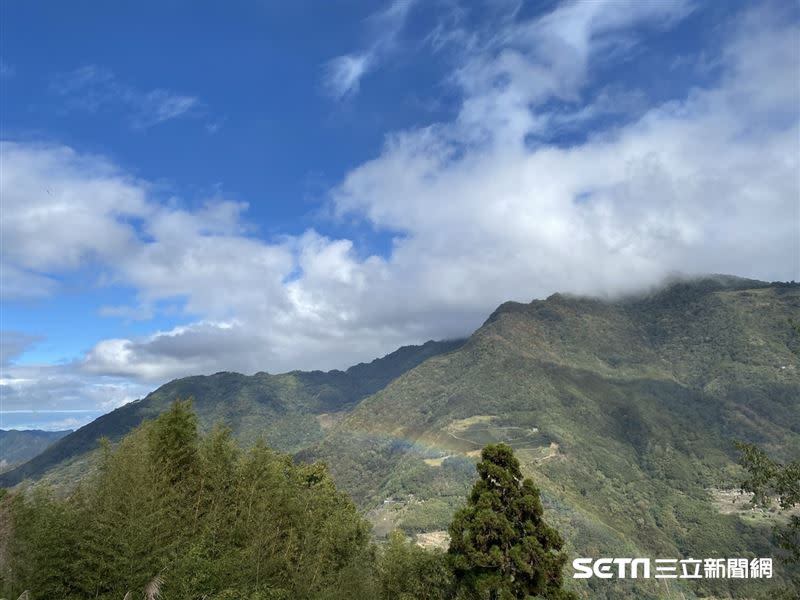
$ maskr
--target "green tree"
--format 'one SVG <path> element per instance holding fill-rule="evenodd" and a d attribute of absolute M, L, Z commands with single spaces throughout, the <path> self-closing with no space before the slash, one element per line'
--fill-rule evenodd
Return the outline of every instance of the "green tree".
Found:
<path fill-rule="evenodd" d="M 419 546 L 398 530 L 391 533 L 379 560 L 379 574 L 381 586 L 381 597 L 386 600 L 443 600 L 451 596 L 452 576 L 444 553 L 440 551 L 427 551 Z"/>
<path fill-rule="evenodd" d="M 149 431 L 150 451 L 155 465 L 167 479 L 171 485 L 176 485 L 184 481 L 190 480 L 195 473 L 197 466 L 197 448 L 199 441 L 197 417 L 192 408 L 191 399 L 183 401 L 176 401 L 169 410 L 156 419 Z"/>
<path fill-rule="evenodd" d="M 741 453 L 740 462 L 747 472 L 749 476 L 740 484 L 742 491 L 753 494 L 752 503 L 763 506 L 769 505 L 775 497 L 783 511 L 789 511 L 800 504 L 800 460 L 795 460 L 785 464 L 779 463 L 770 458 L 764 450 L 752 444 L 738 442 L 736 445 Z M 776 526 L 775 535 L 777 543 L 785 552 L 784 561 L 794 569 L 800 566 L 800 516 L 791 513 L 787 526 Z"/>
<path fill-rule="evenodd" d="M 31 492 L 12 492 L 0 499 L 0 536 L 5 531 L 8 539 L 0 538 L 0 594 L 16 598 L 24 590 L 30 590 L 30 598 L 121 600 L 127 593 L 140 598 L 143 590 L 158 588 L 164 600 L 271 600 L 299 598 L 318 600 L 353 600 L 377 597 L 374 548 L 369 544 L 369 527 L 350 499 L 337 490 L 324 464 L 296 465 L 290 456 L 276 452 L 259 443 L 246 452 L 239 449 L 227 428 L 217 428 L 205 436 L 198 435 L 197 420 L 189 402 L 178 402 L 155 420 L 147 422 L 123 438 L 115 447 L 106 441 L 99 452 L 99 469 L 66 498 L 37 484 Z"/>
<path fill-rule="evenodd" d="M 464 508 L 457 512 L 450 527 L 451 542 L 448 552 L 460 592 L 471 598 L 498 600 L 537 597 L 553 600 L 565 600 L 577 597 L 563 589 L 562 571 L 567 556 L 562 552 L 563 540 L 557 531 L 545 523 L 539 491 L 530 479 L 522 477 L 519 463 L 508 444 L 487 445 L 483 450 L 477 468 L 480 478 L 475 484 Z"/>

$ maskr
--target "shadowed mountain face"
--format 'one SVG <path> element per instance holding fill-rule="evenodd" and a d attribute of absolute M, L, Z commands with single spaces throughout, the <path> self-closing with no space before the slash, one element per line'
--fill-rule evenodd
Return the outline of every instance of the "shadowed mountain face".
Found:
<path fill-rule="evenodd" d="M 52 444 L 72 431 L 71 430 L 61 431 L 19 430 L 0 430 L 0 473 L 14 466 L 23 463 L 39 454 Z"/>
<path fill-rule="evenodd" d="M 0 476 L 0 486 L 12 486 L 26 479 L 37 479 L 53 468 L 83 458 L 97 447 L 100 438 L 105 437 L 116 440 L 140 424 L 143 420 L 157 416 L 175 400 L 191 398 L 203 428 L 208 429 L 215 423 L 226 423 L 243 444 L 247 445 L 262 437 L 272 446 L 283 451 L 294 452 L 321 439 L 323 430 L 359 401 L 384 387 L 392 380 L 430 357 L 456 349 L 465 342 L 461 341 L 429 342 L 423 345 L 404 347 L 380 359 L 354 366 L 345 371 L 292 372 L 278 375 L 260 373 L 250 376 L 226 372 L 205 376 L 187 377 L 166 384 L 142 399 L 119 408 L 68 435 L 28 462 Z"/>
<path fill-rule="evenodd" d="M 322 443 L 300 454 L 305 459 L 321 458 L 329 464 L 336 479 L 368 512 L 380 531 L 399 526 L 418 532 L 445 529 L 474 477 L 473 463 L 481 446 L 503 440 L 513 446 L 525 469 L 543 489 L 546 502 L 574 552 L 584 556 L 696 557 L 774 555 L 769 541 L 772 515 L 745 510 L 746 500 L 730 501 L 740 476 L 733 440 L 754 441 L 782 458 L 800 455 L 800 339 L 788 320 L 800 317 L 800 284 L 765 284 L 729 277 L 674 284 L 651 295 L 612 302 L 558 295 L 528 304 L 508 303 L 498 308 L 478 331 L 457 351 L 434 357 L 365 400 L 331 430 Z M 694 592 L 739 593 L 749 584 L 704 581 L 694 586 Z M 637 586 L 636 597 L 658 597 L 658 590 Z M 593 591 L 597 598 L 610 589 L 607 584 Z M 624 583 L 614 589 L 624 595 Z"/>

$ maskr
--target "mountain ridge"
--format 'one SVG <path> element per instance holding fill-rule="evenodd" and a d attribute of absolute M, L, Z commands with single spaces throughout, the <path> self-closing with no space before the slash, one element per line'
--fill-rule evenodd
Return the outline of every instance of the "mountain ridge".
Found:
<path fill-rule="evenodd" d="M 173 381 L 128 409 L 140 420 L 154 416 L 176 398 L 200 394 L 203 425 L 221 421 L 232 427 L 241 443 L 248 444 L 254 431 L 301 462 L 324 460 L 338 484 L 369 515 L 378 536 L 397 526 L 411 535 L 443 531 L 474 480 L 476 455 L 486 443 L 505 442 L 513 446 L 525 471 L 542 489 L 544 502 L 567 541 L 569 553 L 585 556 L 713 557 L 720 554 L 772 556 L 770 526 L 778 516 L 744 509 L 728 500 L 741 477 L 734 440 L 755 442 L 779 459 L 800 455 L 800 335 L 788 322 L 800 314 L 800 284 L 715 277 L 675 281 L 655 291 L 610 300 L 558 294 L 528 303 L 503 302 L 467 340 L 398 351 L 391 363 L 361 363 L 351 371 L 242 375 L 227 373 Z M 687 598 L 705 595 L 750 594 L 759 591 L 748 582 L 705 581 L 680 588 Z M 610 588 L 590 581 L 594 598 L 659 598 L 659 590 Z"/>
<path fill-rule="evenodd" d="M 72 430 L 48 431 L 37 429 L 0 429 L 0 473 L 19 464 L 23 463 L 39 454 L 59 439 L 72 432 Z"/>
<path fill-rule="evenodd" d="M 527 474 L 540 484 L 572 551 L 582 556 L 715 556 L 719 552 L 772 554 L 768 523 L 772 516 L 721 504 L 722 490 L 733 490 L 740 479 L 734 440 L 756 442 L 781 458 L 800 454 L 800 361 L 798 336 L 787 321 L 800 313 L 800 285 L 715 279 L 674 283 L 656 293 L 613 301 L 556 295 L 527 304 L 503 303 L 459 350 L 426 361 L 357 405 L 317 446 L 301 452 L 301 459 L 326 461 L 340 486 L 350 493 L 383 531 L 399 526 L 412 534 L 444 529 L 473 477 L 474 453 L 485 443 L 504 441 L 513 445 Z M 705 593 L 741 592 L 739 583 L 701 583 L 695 591 Z"/>
<path fill-rule="evenodd" d="M 264 372 L 248 375 L 224 371 L 209 375 L 191 376 L 170 381 L 141 399 L 133 401 L 106 414 L 61 439 L 37 456 L 0 476 L 0 486 L 16 485 L 25 479 L 37 479 L 58 464 L 93 450 L 102 436 L 115 441 L 147 419 L 155 417 L 175 400 L 191 397 L 205 429 L 218 421 L 226 422 L 244 443 L 250 443 L 260 436 L 258 429 L 270 429 L 269 419 L 281 421 L 287 430 L 315 427 L 313 416 L 342 410 L 384 386 L 391 380 L 431 356 L 458 348 L 464 340 L 429 341 L 423 344 L 405 346 L 368 363 L 360 363 L 345 370 L 319 371 L 294 371 L 273 375 Z M 280 439 L 277 431 L 269 443 L 283 450 L 292 450 L 293 439 Z M 260 413 L 260 417 L 247 422 L 249 412 Z M 297 436 L 303 438 L 303 431 L 296 431 Z M 311 420 L 302 418 L 311 415 Z"/>

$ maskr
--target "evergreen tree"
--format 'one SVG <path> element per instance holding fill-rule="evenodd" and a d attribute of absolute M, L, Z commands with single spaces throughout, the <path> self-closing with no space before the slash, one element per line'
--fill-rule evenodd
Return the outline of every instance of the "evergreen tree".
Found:
<path fill-rule="evenodd" d="M 544 522 L 539 492 L 530 479 L 523 479 L 518 461 L 508 445 L 498 444 L 484 447 L 478 466 L 479 479 L 475 484 L 464 508 L 457 512 L 450 527 L 451 543 L 448 551 L 455 576 L 461 592 L 472 598 L 496 600 L 536 597 L 552 600 L 565 600 L 577 597 L 563 589 L 562 570 L 567 557 L 561 550 L 564 543 L 557 531 Z"/>
<path fill-rule="evenodd" d="M 757 506 L 767 507 L 776 499 L 782 511 L 786 512 L 787 522 L 778 521 L 774 528 L 775 540 L 783 552 L 781 557 L 792 580 L 792 589 L 786 593 L 795 593 L 800 590 L 800 515 L 792 512 L 800 505 L 800 459 L 783 464 L 775 461 L 762 449 L 752 444 L 735 442 L 741 453 L 740 464 L 747 470 L 747 478 L 740 483 L 741 491 L 753 494 L 752 503 Z"/>

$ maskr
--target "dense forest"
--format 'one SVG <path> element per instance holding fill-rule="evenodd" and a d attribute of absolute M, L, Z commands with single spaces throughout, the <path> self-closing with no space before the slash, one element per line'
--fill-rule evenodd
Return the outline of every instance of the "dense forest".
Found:
<path fill-rule="evenodd" d="M 115 446 L 105 441 L 98 470 L 65 497 L 43 487 L 4 493 L 0 501 L 0 589 L 6 596 L 38 599 L 152 599 L 265 600 L 305 598 L 336 599 L 542 598 L 564 600 L 577 597 L 563 590 L 562 568 L 566 560 L 560 535 L 544 522 L 539 493 L 530 479 L 525 479 L 509 445 L 487 445 L 478 464 L 478 480 L 450 529 L 454 541 L 448 553 L 424 550 L 396 531 L 380 546 L 371 541 L 370 527 L 347 496 L 338 491 L 323 464 L 295 464 L 290 457 L 259 443 L 243 452 L 226 428 L 219 427 L 201 436 L 190 402 L 177 402 L 157 419 L 142 424 Z"/>

